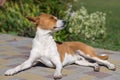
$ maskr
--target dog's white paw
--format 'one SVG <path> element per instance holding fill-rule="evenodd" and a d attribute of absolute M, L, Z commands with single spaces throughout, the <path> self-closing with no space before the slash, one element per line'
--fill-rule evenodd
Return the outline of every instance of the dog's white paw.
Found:
<path fill-rule="evenodd" d="M 54 79 L 56 80 L 57 79 L 61 79 L 62 78 L 62 74 L 57 72 L 54 74 Z"/>
<path fill-rule="evenodd" d="M 116 69 L 115 65 L 113 64 L 109 64 L 108 67 L 109 69 L 115 71 Z"/>
<path fill-rule="evenodd" d="M 94 63 L 94 71 L 99 72 L 100 68 L 100 66 L 96 63 Z"/>
<path fill-rule="evenodd" d="M 15 69 L 11 69 L 9 70 L 8 70 L 4 73 L 6 77 L 7 76 L 11 76 L 15 74 L 16 73 Z"/>

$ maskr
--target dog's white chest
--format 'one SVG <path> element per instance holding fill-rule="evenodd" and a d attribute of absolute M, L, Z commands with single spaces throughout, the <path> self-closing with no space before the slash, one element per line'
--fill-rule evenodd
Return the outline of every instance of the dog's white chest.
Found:
<path fill-rule="evenodd" d="M 53 37 L 49 35 L 43 36 L 36 35 L 36 36 L 33 41 L 33 45 L 32 48 L 33 46 L 32 50 L 38 53 L 33 54 L 35 53 L 31 54 L 37 56 L 37 60 L 41 62 L 47 66 L 52 67 L 54 67 L 52 61 L 52 59 L 57 58 L 55 57 L 59 58 L 59 55 L 57 50 L 56 43 L 55 43 L 53 38 L 51 38 Z M 39 33 L 40 32 L 36 33 L 39 34 Z"/>

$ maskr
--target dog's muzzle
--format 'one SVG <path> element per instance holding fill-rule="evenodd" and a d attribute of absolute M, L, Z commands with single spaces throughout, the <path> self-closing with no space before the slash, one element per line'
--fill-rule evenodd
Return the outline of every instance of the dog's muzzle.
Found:
<path fill-rule="evenodd" d="M 58 31 L 64 29 L 66 24 L 66 21 L 62 20 L 57 20 L 56 27 L 55 25 L 54 31 Z"/>

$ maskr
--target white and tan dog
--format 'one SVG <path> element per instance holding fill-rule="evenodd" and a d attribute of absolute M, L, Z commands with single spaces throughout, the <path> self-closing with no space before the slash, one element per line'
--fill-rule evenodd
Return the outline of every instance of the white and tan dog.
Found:
<path fill-rule="evenodd" d="M 16 67 L 5 72 L 5 75 L 12 75 L 16 73 L 31 67 L 37 62 L 39 61 L 49 67 L 55 67 L 56 69 L 55 74 L 54 72 L 54 77 L 55 79 L 59 79 L 62 78 L 62 68 L 67 65 L 75 63 L 75 64 L 84 66 L 88 66 L 93 67 L 95 71 L 99 71 L 99 63 L 108 67 L 109 69 L 114 70 L 115 70 L 115 66 L 109 62 L 107 61 L 108 57 L 109 56 L 103 55 L 97 55 L 95 51 L 92 47 L 80 42 L 69 42 L 57 43 L 54 41 L 52 33 L 55 31 L 57 31 L 63 29 L 65 27 L 65 23 L 67 23 L 63 20 L 60 20 L 53 16 L 48 14 L 42 13 L 39 17 L 29 18 L 28 19 L 37 25 L 37 30 L 36 35 L 33 41 L 33 44 L 29 59 L 27 60 L 22 64 Z M 94 63 L 90 62 L 89 60 L 92 60 L 96 62 Z"/>

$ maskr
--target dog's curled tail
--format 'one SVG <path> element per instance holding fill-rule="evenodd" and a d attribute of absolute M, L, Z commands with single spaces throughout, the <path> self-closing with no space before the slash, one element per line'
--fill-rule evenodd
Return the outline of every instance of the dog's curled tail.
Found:
<path fill-rule="evenodd" d="M 97 57 L 103 60 L 108 60 L 109 56 L 105 54 L 100 54 L 102 55 L 97 55 Z"/>

